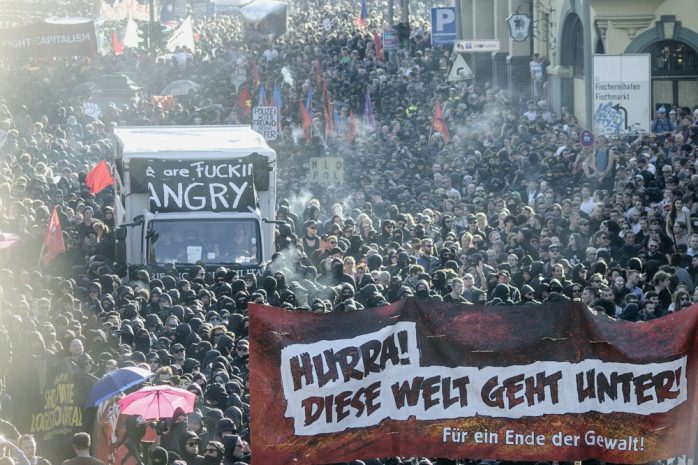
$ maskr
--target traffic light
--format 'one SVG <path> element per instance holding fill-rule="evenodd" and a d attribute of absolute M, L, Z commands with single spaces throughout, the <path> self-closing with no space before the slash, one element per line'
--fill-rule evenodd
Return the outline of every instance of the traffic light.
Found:
<path fill-rule="evenodd" d="M 165 32 L 167 28 L 159 22 L 155 21 L 156 22 L 151 23 L 150 34 L 150 44 L 151 48 L 155 49 L 159 49 L 164 47 L 165 36 Z"/>
<path fill-rule="evenodd" d="M 138 27 L 139 44 L 146 49 L 150 47 L 150 36 L 149 32 L 150 28 L 148 22 L 142 22 Z"/>
<path fill-rule="evenodd" d="M 409 23 L 403 23 L 401 22 L 396 25 L 397 34 L 401 49 L 402 48 L 408 48 L 409 46 L 410 32 L 410 28 Z"/>

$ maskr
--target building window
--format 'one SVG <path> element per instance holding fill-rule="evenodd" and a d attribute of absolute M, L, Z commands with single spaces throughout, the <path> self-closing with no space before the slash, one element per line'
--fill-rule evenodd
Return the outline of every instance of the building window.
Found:
<path fill-rule="evenodd" d="M 654 43 L 647 47 L 643 52 L 651 54 L 652 72 L 652 76 L 672 76 L 693 75 L 698 74 L 698 62 L 696 52 L 689 46 L 681 42 L 672 40 L 667 40 Z"/>
<path fill-rule="evenodd" d="M 584 44 L 582 23 L 578 16 L 575 16 L 576 20 L 573 25 L 572 36 L 572 41 L 574 45 L 574 56 L 573 60 L 574 72 L 575 77 L 584 77 Z"/>
<path fill-rule="evenodd" d="M 560 63 L 565 66 L 573 66 L 574 77 L 584 77 L 584 50 L 583 29 L 582 22 L 578 15 L 572 13 L 565 19 L 563 31 Z"/>

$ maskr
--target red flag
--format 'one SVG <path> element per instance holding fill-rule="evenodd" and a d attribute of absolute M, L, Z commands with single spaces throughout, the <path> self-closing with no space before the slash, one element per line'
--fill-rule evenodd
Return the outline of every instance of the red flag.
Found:
<path fill-rule="evenodd" d="M 54 207 L 50 220 L 44 242 L 42 250 L 44 252 L 41 258 L 44 265 L 48 264 L 52 260 L 58 255 L 65 252 L 65 246 L 63 238 L 62 230 L 56 208 Z"/>
<path fill-rule="evenodd" d="M 318 58 L 315 62 L 316 85 L 319 89 L 320 88 L 322 84 L 321 71 L 320 61 Z"/>
<path fill-rule="evenodd" d="M 106 161 L 102 160 L 88 173 L 85 179 L 85 183 L 89 187 L 90 193 L 95 194 L 110 186 L 114 185 L 114 180 L 112 176 L 110 168 Z"/>
<path fill-rule="evenodd" d="M 258 66 L 256 62 L 257 61 L 255 61 L 252 66 L 252 73 L 253 81 L 255 86 L 258 86 L 260 82 L 260 75 Z"/>
<path fill-rule="evenodd" d="M 330 95 L 328 89 L 328 85 L 327 81 L 323 81 L 323 97 L 324 101 L 323 106 L 323 113 L 325 124 L 325 132 L 327 137 L 334 135 L 335 130 L 334 126 L 334 122 L 333 107 Z"/>
<path fill-rule="evenodd" d="M 300 106 L 300 113 L 302 124 L 305 139 L 310 142 L 312 135 L 312 119 L 305 106 L 301 101 Z"/>
<path fill-rule="evenodd" d="M 112 40 L 113 50 L 115 55 L 119 55 L 123 54 L 124 49 L 124 45 L 122 41 L 119 39 L 117 31 L 113 31 Z"/>
<path fill-rule="evenodd" d="M 381 61 L 382 63 L 384 60 L 384 55 L 383 51 L 381 35 L 379 33 L 375 32 L 374 33 L 374 43 L 376 56 L 377 60 Z"/>
<path fill-rule="evenodd" d="M 251 113 L 252 108 L 251 101 L 251 97 L 248 86 L 244 85 L 238 96 L 237 105 L 241 110 L 243 115 L 247 115 Z"/>
<path fill-rule="evenodd" d="M 432 121 L 432 125 L 434 130 L 440 133 L 445 141 L 450 141 L 450 134 L 447 126 L 443 118 L 441 106 L 439 100 L 437 100 L 435 106 L 434 115 Z"/>
<path fill-rule="evenodd" d="M 365 27 L 365 20 L 368 16 L 366 2 L 367 1 L 363 0 L 361 2 L 361 8 L 359 16 L 355 19 L 355 23 L 359 26 L 361 27 Z"/>
<path fill-rule="evenodd" d="M 350 112 L 347 121 L 347 133 L 346 138 L 349 145 L 352 145 L 356 137 L 357 131 L 357 124 L 355 116 Z"/>

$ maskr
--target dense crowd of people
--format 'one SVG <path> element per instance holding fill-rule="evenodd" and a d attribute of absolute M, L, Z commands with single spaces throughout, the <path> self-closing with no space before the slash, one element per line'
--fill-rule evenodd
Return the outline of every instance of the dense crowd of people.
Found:
<path fill-rule="evenodd" d="M 0 416 L 6 454 L 0 465 L 43 465 L 67 458 L 65 451 L 43 450 L 32 435 L 32 417 L 42 405 L 47 381 L 55 366 L 66 363 L 87 386 L 118 367 L 144 366 L 156 373 L 152 383 L 184 387 L 197 395 L 197 411 L 157 424 L 157 441 L 144 448 L 145 423 L 134 417 L 120 445 L 120 464 L 231 465 L 250 462 L 248 387 L 247 305 L 251 302 L 315 312 L 356 311 L 413 297 L 466 304 L 521 305 L 576 300 L 608 317 L 641 323 L 698 303 L 698 109 L 686 107 L 659 108 L 654 116 L 652 133 L 608 138 L 600 135 L 591 149 L 580 146 L 581 127 L 572 113 L 550 111 L 538 85 L 535 101 L 491 87 L 487 82 L 447 82 L 450 50 L 430 45 L 424 2 L 413 2 L 411 39 L 395 60 L 376 47 L 374 34 L 385 21 L 382 11 L 374 11 L 359 25 L 354 3 L 306 1 L 291 10 L 288 31 L 277 40 L 244 41 L 242 23 L 236 15 L 194 19 L 198 48 L 165 55 L 140 49 L 90 58 L 5 60 L 0 63 L 0 231 L 17 235 L 22 240 L 0 252 L 3 277 L 0 286 Z M 251 115 L 230 77 L 243 68 L 254 106 L 261 85 L 281 89 L 281 135 L 273 144 L 279 161 L 277 254 L 261 275 L 239 275 L 235 270 L 188 267 L 157 278 L 142 270 L 120 278 L 114 270 L 114 195 L 110 188 L 93 196 L 86 187 L 85 174 L 100 160 L 113 161 L 113 128 L 125 125 L 249 124 Z M 139 97 L 103 107 L 98 117 L 85 112 L 88 95 L 74 90 L 82 84 L 111 73 L 124 73 L 140 86 Z M 307 183 L 310 157 L 342 156 L 345 182 L 336 186 Z M 46 265 L 40 259 L 46 227 L 54 207 L 58 212 L 67 250 Z M 189 79 L 201 86 L 167 106 L 157 97 L 170 81 Z M 393 458 L 350 462 L 354 464 L 459 463 L 443 459 Z M 312 131 L 306 138 L 297 109 L 311 94 Z M 90 436 L 76 433 L 70 446 L 79 458 L 90 454 Z M 330 125 L 323 111 L 323 82 L 337 112 Z M 432 120 L 437 100 L 450 133 L 434 130 Z M 363 117 L 369 92 L 375 121 Z"/>

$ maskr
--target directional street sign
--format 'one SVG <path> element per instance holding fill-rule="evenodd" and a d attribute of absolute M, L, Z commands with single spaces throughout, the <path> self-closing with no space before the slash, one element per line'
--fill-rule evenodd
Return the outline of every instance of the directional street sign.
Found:
<path fill-rule="evenodd" d="M 461 54 L 457 54 L 448 76 L 448 81 L 454 82 L 455 81 L 468 80 L 473 78 L 473 74 L 472 71 Z"/>
<path fill-rule="evenodd" d="M 459 40 L 454 42 L 453 53 L 460 53 L 465 52 L 469 53 L 486 52 L 496 52 L 500 50 L 500 41 L 496 38 L 491 40 Z"/>

